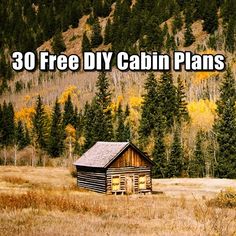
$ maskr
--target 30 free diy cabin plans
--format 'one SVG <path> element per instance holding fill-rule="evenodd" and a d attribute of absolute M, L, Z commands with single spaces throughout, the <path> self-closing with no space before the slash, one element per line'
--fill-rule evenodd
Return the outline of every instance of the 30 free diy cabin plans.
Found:
<path fill-rule="evenodd" d="M 98 192 L 110 194 L 119 194 L 127 193 L 125 194 L 140 193 L 150 193 L 152 190 L 152 186 L 151 169 L 154 164 L 149 158 L 134 145 L 129 142 L 98 142 L 81 156 L 74 164 L 77 169 L 77 182 L 79 187 L 86 188 Z"/>

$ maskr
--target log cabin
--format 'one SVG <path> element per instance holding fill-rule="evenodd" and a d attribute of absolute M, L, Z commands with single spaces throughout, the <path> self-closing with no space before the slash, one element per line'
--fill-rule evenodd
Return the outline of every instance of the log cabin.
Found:
<path fill-rule="evenodd" d="M 152 181 L 151 170 L 154 163 L 141 151 L 133 144 L 129 142 L 98 142 L 81 156 L 74 164 L 77 170 L 77 184 L 79 187 L 88 189 L 97 192 L 111 194 L 122 194 L 145 193 L 152 193 Z"/>

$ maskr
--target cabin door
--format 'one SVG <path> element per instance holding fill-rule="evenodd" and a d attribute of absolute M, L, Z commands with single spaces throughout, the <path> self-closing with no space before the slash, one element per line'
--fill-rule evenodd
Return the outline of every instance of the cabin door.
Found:
<path fill-rule="evenodd" d="M 126 176 L 126 193 L 128 194 L 132 194 L 134 191 L 134 180 L 133 176 Z"/>

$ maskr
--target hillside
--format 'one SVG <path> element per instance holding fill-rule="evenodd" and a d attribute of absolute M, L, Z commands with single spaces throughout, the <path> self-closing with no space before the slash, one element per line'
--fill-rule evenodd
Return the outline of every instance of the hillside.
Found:
<path fill-rule="evenodd" d="M 46 103 L 50 105 L 55 101 L 55 98 L 60 96 L 64 90 L 73 85 L 77 87 L 85 95 L 81 102 L 81 108 L 84 104 L 84 101 L 90 100 L 94 93 L 95 81 L 93 78 L 98 75 L 95 73 L 86 73 L 85 76 L 83 72 L 75 73 L 41 73 L 37 71 L 34 73 L 23 72 L 14 74 L 14 78 L 9 84 L 11 93 L 7 92 L 0 98 L 1 104 L 3 100 L 12 101 L 15 105 L 17 110 L 23 107 L 25 103 L 25 96 L 29 94 L 33 101 L 28 101 L 30 105 L 34 104 L 37 94 L 41 94 L 44 98 Z M 225 6 L 221 6 L 218 16 L 218 27 L 214 34 L 210 34 L 203 30 L 204 25 L 202 20 L 192 15 L 191 24 L 192 32 L 196 40 L 189 46 L 184 46 L 184 34 L 185 32 L 184 21 L 181 27 L 177 29 L 177 33 L 173 34 L 173 25 L 176 20 L 169 12 L 170 18 L 161 22 L 162 18 L 158 19 L 160 22 L 160 29 L 165 32 L 167 30 L 169 35 L 173 37 L 178 44 L 176 49 L 180 50 L 204 53 L 221 53 L 228 57 L 226 62 L 233 65 L 233 73 L 235 73 L 234 55 L 226 50 L 223 44 L 225 31 L 225 24 L 224 20 L 223 9 L 228 6 L 225 2 Z M 91 39 L 93 32 L 93 26 L 90 22 L 91 14 L 82 16 L 79 20 L 77 26 L 72 25 L 61 33 L 66 46 L 65 54 L 69 55 L 73 53 L 77 54 L 81 56 L 82 52 L 82 47 L 83 35 L 86 34 Z M 179 74 L 190 85 L 186 87 L 187 101 L 194 101 L 199 100 L 207 87 L 211 89 L 212 85 L 207 82 L 217 75 L 209 73 L 198 75 L 191 73 L 183 73 Z M 126 78 L 130 77 L 135 81 L 136 74 L 131 73 L 127 76 L 122 74 L 117 76 L 115 69 L 109 76 L 114 86 L 124 81 L 126 86 L 123 94 L 114 87 L 116 97 L 120 95 L 125 96 L 132 87 Z M 98 14 L 98 18 L 101 29 L 101 34 L 105 39 L 105 32 L 108 20 L 113 21 L 117 14 L 121 14 L 118 10 L 114 2 L 111 6 L 109 14 L 105 17 Z M 36 50 L 38 52 L 44 50 L 52 51 L 52 46 L 53 37 L 40 45 Z M 103 43 L 92 50 L 103 50 L 114 49 L 114 45 L 110 42 L 107 46 Z M 185 11 L 188 7 L 187 3 L 183 6 L 179 3 L 183 10 L 179 13 L 183 21 L 185 17 Z M 209 45 L 209 39 L 214 36 L 216 39 L 215 46 Z M 16 89 L 16 84 L 17 80 L 21 85 L 22 88 L 18 93 L 14 92 Z M 132 2 L 130 8 L 135 12 L 135 6 L 140 7 L 138 3 Z M 141 74 L 141 78 L 138 86 L 142 87 L 145 76 Z M 217 95 L 210 93 L 212 100 L 216 101 Z M 141 37 L 139 37 L 135 44 L 140 44 Z M 91 78 L 89 83 L 85 82 L 87 77 Z M 167 7 L 172 7 L 174 3 L 169 3 Z M 125 20 L 132 23 L 132 18 Z M 144 91 L 137 91 L 138 95 Z M 196 87 L 194 83 L 196 79 L 197 85 Z M 144 9 L 149 6 L 143 5 Z M 179 75 L 174 73 L 175 78 Z M 121 8 L 126 6 L 121 4 Z M 133 13 L 128 11 L 128 15 Z M 200 90 L 200 94 L 195 92 Z M 164 41 L 166 44 L 167 37 Z M 136 93 L 135 87 L 133 92 Z M 161 49 L 165 52 L 165 48 Z M 197 79 L 191 77 L 197 77 Z"/>

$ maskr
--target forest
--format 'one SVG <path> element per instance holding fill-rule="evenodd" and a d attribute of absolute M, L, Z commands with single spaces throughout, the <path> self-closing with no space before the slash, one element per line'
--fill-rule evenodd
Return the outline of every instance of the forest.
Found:
<path fill-rule="evenodd" d="M 132 1 L 94 0 L 70 0 L 65 3 L 61 0 L 49 1 L 44 0 L 10 1 L 2 0 L 0 4 L 0 20 L 1 24 L 0 41 L 0 164 L 27 165 L 28 160 L 18 158 L 24 150 L 28 150 L 35 165 L 44 165 L 44 158 L 53 159 L 63 158 L 72 159 L 79 156 L 88 149 L 97 141 L 130 141 L 134 143 L 151 157 L 156 164 L 153 173 L 154 177 L 162 178 L 171 177 L 203 177 L 208 176 L 224 178 L 236 178 L 236 117 L 235 52 L 236 2 L 232 0 L 215 0 L 211 1 L 201 0 L 157 0 L 153 1 L 143 0 Z M 35 75 L 29 74 L 30 80 L 26 80 L 25 73 L 19 81 L 17 72 L 12 72 L 10 55 L 15 51 L 25 52 L 30 51 L 37 52 L 44 43 L 48 44 L 51 51 L 58 54 L 71 52 L 70 44 L 77 40 L 81 42 L 81 51 L 111 50 L 115 52 L 125 51 L 131 54 L 143 51 L 148 52 L 155 51 L 167 53 L 183 49 L 201 54 L 207 51 L 223 53 L 227 59 L 227 70 L 223 73 L 197 73 L 193 75 L 178 74 L 170 72 L 142 74 L 144 82 L 141 94 L 123 100 L 122 95 L 116 93 L 110 74 L 102 72 L 97 75 L 95 90 L 90 93 L 90 97 L 83 103 L 69 91 L 71 87 L 65 88 L 64 94 L 59 93 L 48 102 L 48 94 L 37 93 L 32 106 L 19 107 L 18 101 L 11 102 L 7 97 L 21 95 L 26 97 L 32 94 Z M 37 85 L 63 77 L 60 73 L 36 74 Z M 201 123 L 190 136 L 199 114 L 206 106 L 211 112 Z M 196 23 L 201 26 L 201 33 L 205 40 L 203 44 L 195 32 Z M 199 91 L 192 87 L 195 76 L 200 81 L 204 81 Z M 82 31 L 66 40 L 67 32 L 78 30 Z M 82 19 L 87 19 L 82 28 Z M 206 122 L 208 128 L 203 128 Z"/>
<path fill-rule="evenodd" d="M 47 113 L 43 104 L 43 99 L 39 94 L 29 124 L 24 124 L 24 120 L 19 120 L 16 124 L 12 104 L 4 102 L 0 109 L 0 124 L 1 146 L 5 149 L 13 145 L 16 150 L 21 150 L 29 145 L 33 146 L 39 156 L 38 165 L 43 165 L 41 157 L 45 153 L 53 158 L 68 154 L 70 159 L 74 155 L 80 155 L 87 150 L 97 141 L 135 141 L 143 151 L 149 144 L 153 145 L 151 156 L 156 165 L 153 169 L 153 175 L 160 178 L 169 177 L 204 177 L 208 175 L 219 177 L 236 178 L 235 168 L 236 118 L 235 106 L 236 100 L 236 86 L 232 73 L 229 68 L 225 73 L 220 92 L 220 97 L 217 103 L 217 117 L 211 132 L 198 131 L 192 155 L 186 155 L 181 134 L 184 126 L 188 126 L 191 121 L 188 111 L 183 83 L 179 77 L 177 87 L 173 83 L 172 73 L 168 72 L 163 73 L 157 81 L 153 73 L 148 74 L 145 84 L 145 91 L 141 108 L 141 117 L 138 132 L 138 139 L 134 137 L 130 120 L 130 112 L 129 105 L 124 106 L 121 101 L 112 108 L 111 92 L 108 78 L 104 72 L 99 73 L 96 85 L 98 91 L 91 102 L 86 104 L 84 109 L 79 111 L 73 104 L 68 94 L 62 111 L 57 98 L 50 114 Z M 167 136 L 173 136 L 171 143 L 166 142 Z M 2 164 L 7 164 L 6 156 L 1 159 Z M 205 144 L 207 152 L 202 149 Z M 17 155 L 15 150 L 15 165 Z M 218 144 L 212 147 L 213 142 Z"/>

